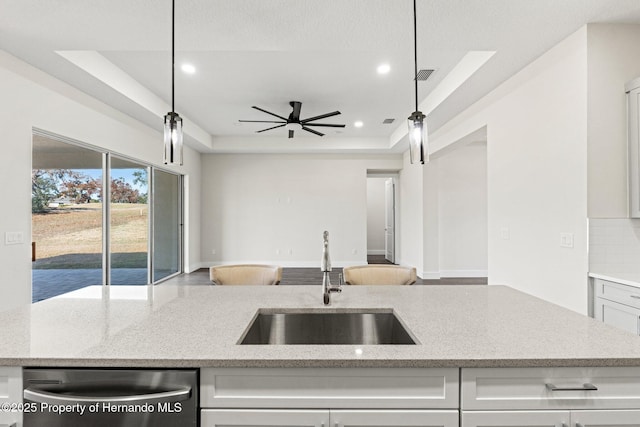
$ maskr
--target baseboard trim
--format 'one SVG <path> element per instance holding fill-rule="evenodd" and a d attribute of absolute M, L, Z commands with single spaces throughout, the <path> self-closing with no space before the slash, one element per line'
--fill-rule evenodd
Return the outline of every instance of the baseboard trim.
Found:
<path fill-rule="evenodd" d="M 479 277 L 488 277 L 488 270 L 440 270 L 440 274 L 442 278 L 458 278 Z"/>
<path fill-rule="evenodd" d="M 372 250 L 367 250 L 367 255 L 385 255 L 386 253 L 387 252 L 383 249 L 370 249 Z"/>
<path fill-rule="evenodd" d="M 423 271 L 420 277 L 422 279 L 431 280 L 436 279 L 441 279 L 440 272 L 436 271 Z"/>
<path fill-rule="evenodd" d="M 208 268 L 212 266 L 221 265 L 252 264 L 278 265 L 284 268 L 316 268 L 320 269 L 320 260 L 306 261 L 292 261 L 270 260 L 251 260 L 229 261 L 219 261 L 202 262 L 200 268 Z M 367 265 L 366 259 L 361 261 L 331 261 L 332 267 L 340 268 L 350 266 Z"/>

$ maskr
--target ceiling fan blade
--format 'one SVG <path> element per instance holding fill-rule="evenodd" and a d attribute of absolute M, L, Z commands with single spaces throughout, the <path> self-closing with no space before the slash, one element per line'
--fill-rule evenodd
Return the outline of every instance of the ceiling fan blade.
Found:
<path fill-rule="evenodd" d="M 315 134 L 319 136 L 324 136 L 324 134 L 317 131 L 313 129 L 311 129 L 305 126 L 302 126 L 302 129 L 314 134 Z"/>
<path fill-rule="evenodd" d="M 295 123 L 300 121 L 301 102 L 296 101 L 292 101 L 289 103 L 293 110 L 291 114 L 290 113 L 289 119 L 290 121 Z"/>
<path fill-rule="evenodd" d="M 285 123 L 286 124 L 281 124 L 276 126 L 261 130 L 256 131 L 256 133 L 259 133 L 274 129 L 278 128 L 283 127 L 287 124 Z"/>
<path fill-rule="evenodd" d="M 346 126 L 343 124 L 333 124 L 315 123 L 305 123 L 305 126 L 313 126 L 330 127 L 334 127 L 343 128 Z"/>
<path fill-rule="evenodd" d="M 239 122 L 257 123 L 285 123 L 287 122 L 279 121 L 271 121 L 253 120 L 239 120 Z"/>
<path fill-rule="evenodd" d="M 288 133 L 288 138 L 293 138 L 294 136 L 294 130 L 289 130 Z"/>
<path fill-rule="evenodd" d="M 313 117 L 305 119 L 300 121 L 300 123 L 305 124 L 311 121 L 318 120 L 324 118 L 330 117 L 341 114 L 341 112 L 339 111 L 333 111 L 335 112 L 328 113 Z"/>
<path fill-rule="evenodd" d="M 252 108 L 265 113 L 276 117 L 282 120 L 287 121 L 287 119 L 281 116 L 276 114 L 260 108 L 256 106 L 252 106 Z"/>

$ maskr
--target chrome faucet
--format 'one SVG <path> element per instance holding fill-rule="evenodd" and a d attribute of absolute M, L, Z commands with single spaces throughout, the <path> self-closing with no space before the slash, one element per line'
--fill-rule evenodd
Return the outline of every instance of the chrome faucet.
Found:
<path fill-rule="evenodd" d="M 332 270 L 330 258 L 329 253 L 328 231 L 324 231 L 323 236 L 324 242 L 321 265 L 321 270 L 323 274 L 322 289 L 323 287 L 323 301 L 324 305 L 330 305 L 330 294 L 334 292 L 341 292 L 342 278 L 342 274 L 339 275 L 339 284 L 334 286 L 330 282 L 330 276 L 329 274 Z"/>

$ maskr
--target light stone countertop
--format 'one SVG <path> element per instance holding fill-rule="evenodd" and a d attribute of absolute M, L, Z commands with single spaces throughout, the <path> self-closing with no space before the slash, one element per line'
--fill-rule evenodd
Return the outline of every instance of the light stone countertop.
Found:
<path fill-rule="evenodd" d="M 385 286 L 357 287 L 346 286 L 341 294 L 333 294 L 331 308 L 321 306 L 321 286 L 298 286 L 244 287 L 160 285 L 155 287 L 133 286 L 90 287 L 59 297 L 0 314 L 0 366 L 137 367 L 503 367 L 550 366 L 640 366 L 640 338 L 578 314 L 504 286 Z M 419 341 L 421 345 L 236 345 L 259 308 L 270 308 L 327 310 L 392 308 Z"/>
<path fill-rule="evenodd" d="M 628 272 L 598 271 L 596 272 L 589 272 L 589 277 L 597 278 L 640 288 L 640 272 Z"/>

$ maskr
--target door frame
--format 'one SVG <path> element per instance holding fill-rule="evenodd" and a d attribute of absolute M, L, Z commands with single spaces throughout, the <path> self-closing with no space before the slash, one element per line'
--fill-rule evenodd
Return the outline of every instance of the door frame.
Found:
<path fill-rule="evenodd" d="M 399 170 L 367 170 L 367 179 L 372 178 L 392 178 L 394 185 L 394 260 L 394 264 L 399 265 L 401 264 L 400 241 L 400 220 L 399 222 L 400 214 L 400 175 Z M 368 214 L 367 216 L 367 223 L 368 221 Z"/>

